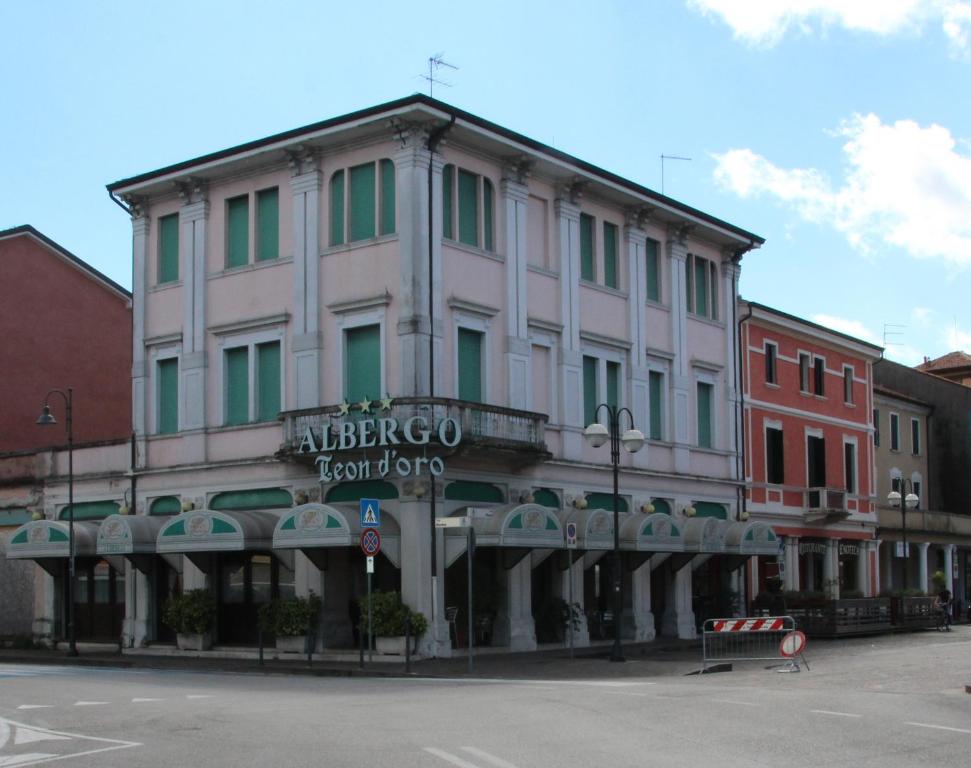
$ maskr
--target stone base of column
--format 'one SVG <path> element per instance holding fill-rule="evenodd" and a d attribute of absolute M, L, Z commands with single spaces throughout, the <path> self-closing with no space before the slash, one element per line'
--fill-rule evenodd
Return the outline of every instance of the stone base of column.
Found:
<path fill-rule="evenodd" d="M 633 642 L 646 642 L 654 640 L 656 636 L 654 617 L 652 612 L 647 611 L 634 613 L 634 629 Z"/>

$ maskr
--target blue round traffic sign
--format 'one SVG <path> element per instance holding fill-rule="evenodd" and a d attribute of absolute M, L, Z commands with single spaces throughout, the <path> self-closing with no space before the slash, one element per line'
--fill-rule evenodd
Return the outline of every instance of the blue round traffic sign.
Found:
<path fill-rule="evenodd" d="M 360 540 L 360 545 L 364 554 L 369 557 L 377 555 L 380 551 L 381 547 L 381 543 L 380 534 L 377 529 L 369 528 L 362 532 Z"/>

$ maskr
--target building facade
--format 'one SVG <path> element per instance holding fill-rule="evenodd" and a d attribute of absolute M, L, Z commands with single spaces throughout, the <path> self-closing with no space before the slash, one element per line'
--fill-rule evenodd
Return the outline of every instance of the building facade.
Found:
<path fill-rule="evenodd" d="M 882 350 L 878 347 L 757 303 L 740 301 L 742 382 L 747 493 L 746 512 L 754 519 L 770 524 L 781 540 L 777 558 L 760 558 L 749 563 L 750 595 L 765 590 L 767 576 L 780 577 L 786 591 L 818 592 L 833 596 L 875 596 L 879 591 L 876 491 L 873 474 L 872 369 Z"/>
<path fill-rule="evenodd" d="M 739 567 L 749 557 L 778 547 L 769 526 L 739 519 L 742 494 L 737 418 L 736 293 L 742 255 L 763 242 L 755 235 L 429 97 L 414 96 L 114 183 L 108 189 L 131 212 L 133 232 L 132 416 L 136 438 L 131 515 L 114 515 L 89 528 L 93 551 L 126 569 L 126 642 L 134 645 L 171 640 L 159 619 L 161 602 L 175 589 L 207 587 L 218 600 L 217 643 L 253 645 L 258 606 L 272 599 L 315 592 L 324 600 L 317 644 L 334 649 L 352 645 L 354 607 L 366 587 L 365 559 L 358 546 L 360 499 L 380 500 L 382 550 L 373 574 L 376 588 L 400 590 L 406 603 L 430 619 L 421 652 L 445 656 L 462 643 L 468 572 L 473 574 L 475 642 L 525 650 L 562 639 L 562 626 L 544 626 L 550 607 L 573 601 L 581 613 L 578 643 L 609 637 L 618 619 L 624 637 L 643 641 L 661 633 L 691 638 L 723 593 L 742 589 Z M 644 432 L 646 447 L 620 457 L 620 501 L 615 510 L 610 453 L 585 442 L 584 427 L 605 417 L 601 404 L 625 409 L 622 424 Z M 619 527 L 623 616 L 614 617 L 611 557 L 616 517 Z M 475 567 L 468 568 L 466 531 L 434 524 L 444 517 L 468 518 L 476 533 Z M 565 530 L 577 526 L 577 551 L 569 553 Z"/>

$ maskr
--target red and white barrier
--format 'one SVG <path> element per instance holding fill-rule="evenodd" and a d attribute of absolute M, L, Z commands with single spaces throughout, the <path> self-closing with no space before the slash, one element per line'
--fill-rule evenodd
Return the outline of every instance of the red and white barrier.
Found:
<path fill-rule="evenodd" d="M 712 627 L 712 631 L 717 632 L 744 632 L 767 631 L 779 631 L 784 629 L 784 619 L 780 617 L 768 617 L 766 618 L 755 618 L 731 620 L 714 620 Z"/>

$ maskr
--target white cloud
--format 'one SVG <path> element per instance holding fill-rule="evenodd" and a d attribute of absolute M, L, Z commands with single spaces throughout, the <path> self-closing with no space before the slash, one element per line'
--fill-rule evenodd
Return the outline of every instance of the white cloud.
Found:
<path fill-rule="evenodd" d="M 971 4 L 965 0 L 688 0 L 689 5 L 707 16 L 717 16 L 732 29 L 735 37 L 753 45 L 771 46 L 777 44 L 791 29 L 806 34 L 824 32 L 832 26 L 884 36 L 919 30 L 925 23 L 939 24 L 953 47 L 958 50 L 967 48 L 971 31 Z"/>
<path fill-rule="evenodd" d="M 945 332 L 946 349 L 953 351 L 971 351 L 971 332 L 965 331 L 954 325 Z"/>
<path fill-rule="evenodd" d="M 882 340 L 859 321 L 826 314 L 816 314 L 811 317 L 812 322 L 822 326 L 858 339 L 882 346 Z"/>
<path fill-rule="evenodd" d="M 845 171 L 843 179 L 836 186 L 819 169 L 783 169 L 749 149 L 734 149 L 713 156 L 716 163 L 715 180 L 722 187 L 744 198 L 767 194 L 792 207 L 806 221 L 835 226 L 860 253 L 871 254 L 881 245 L 903 248 L 915 257 L 940 259 L 958 267 L 971 264 L 971 155 L 961 153 L 949 131 L 940 125 L 921 126 L 908 119 L 885 125 L 876 115 L 857 115 L 842 123 L 835 134 L 844 138 Z"/>

